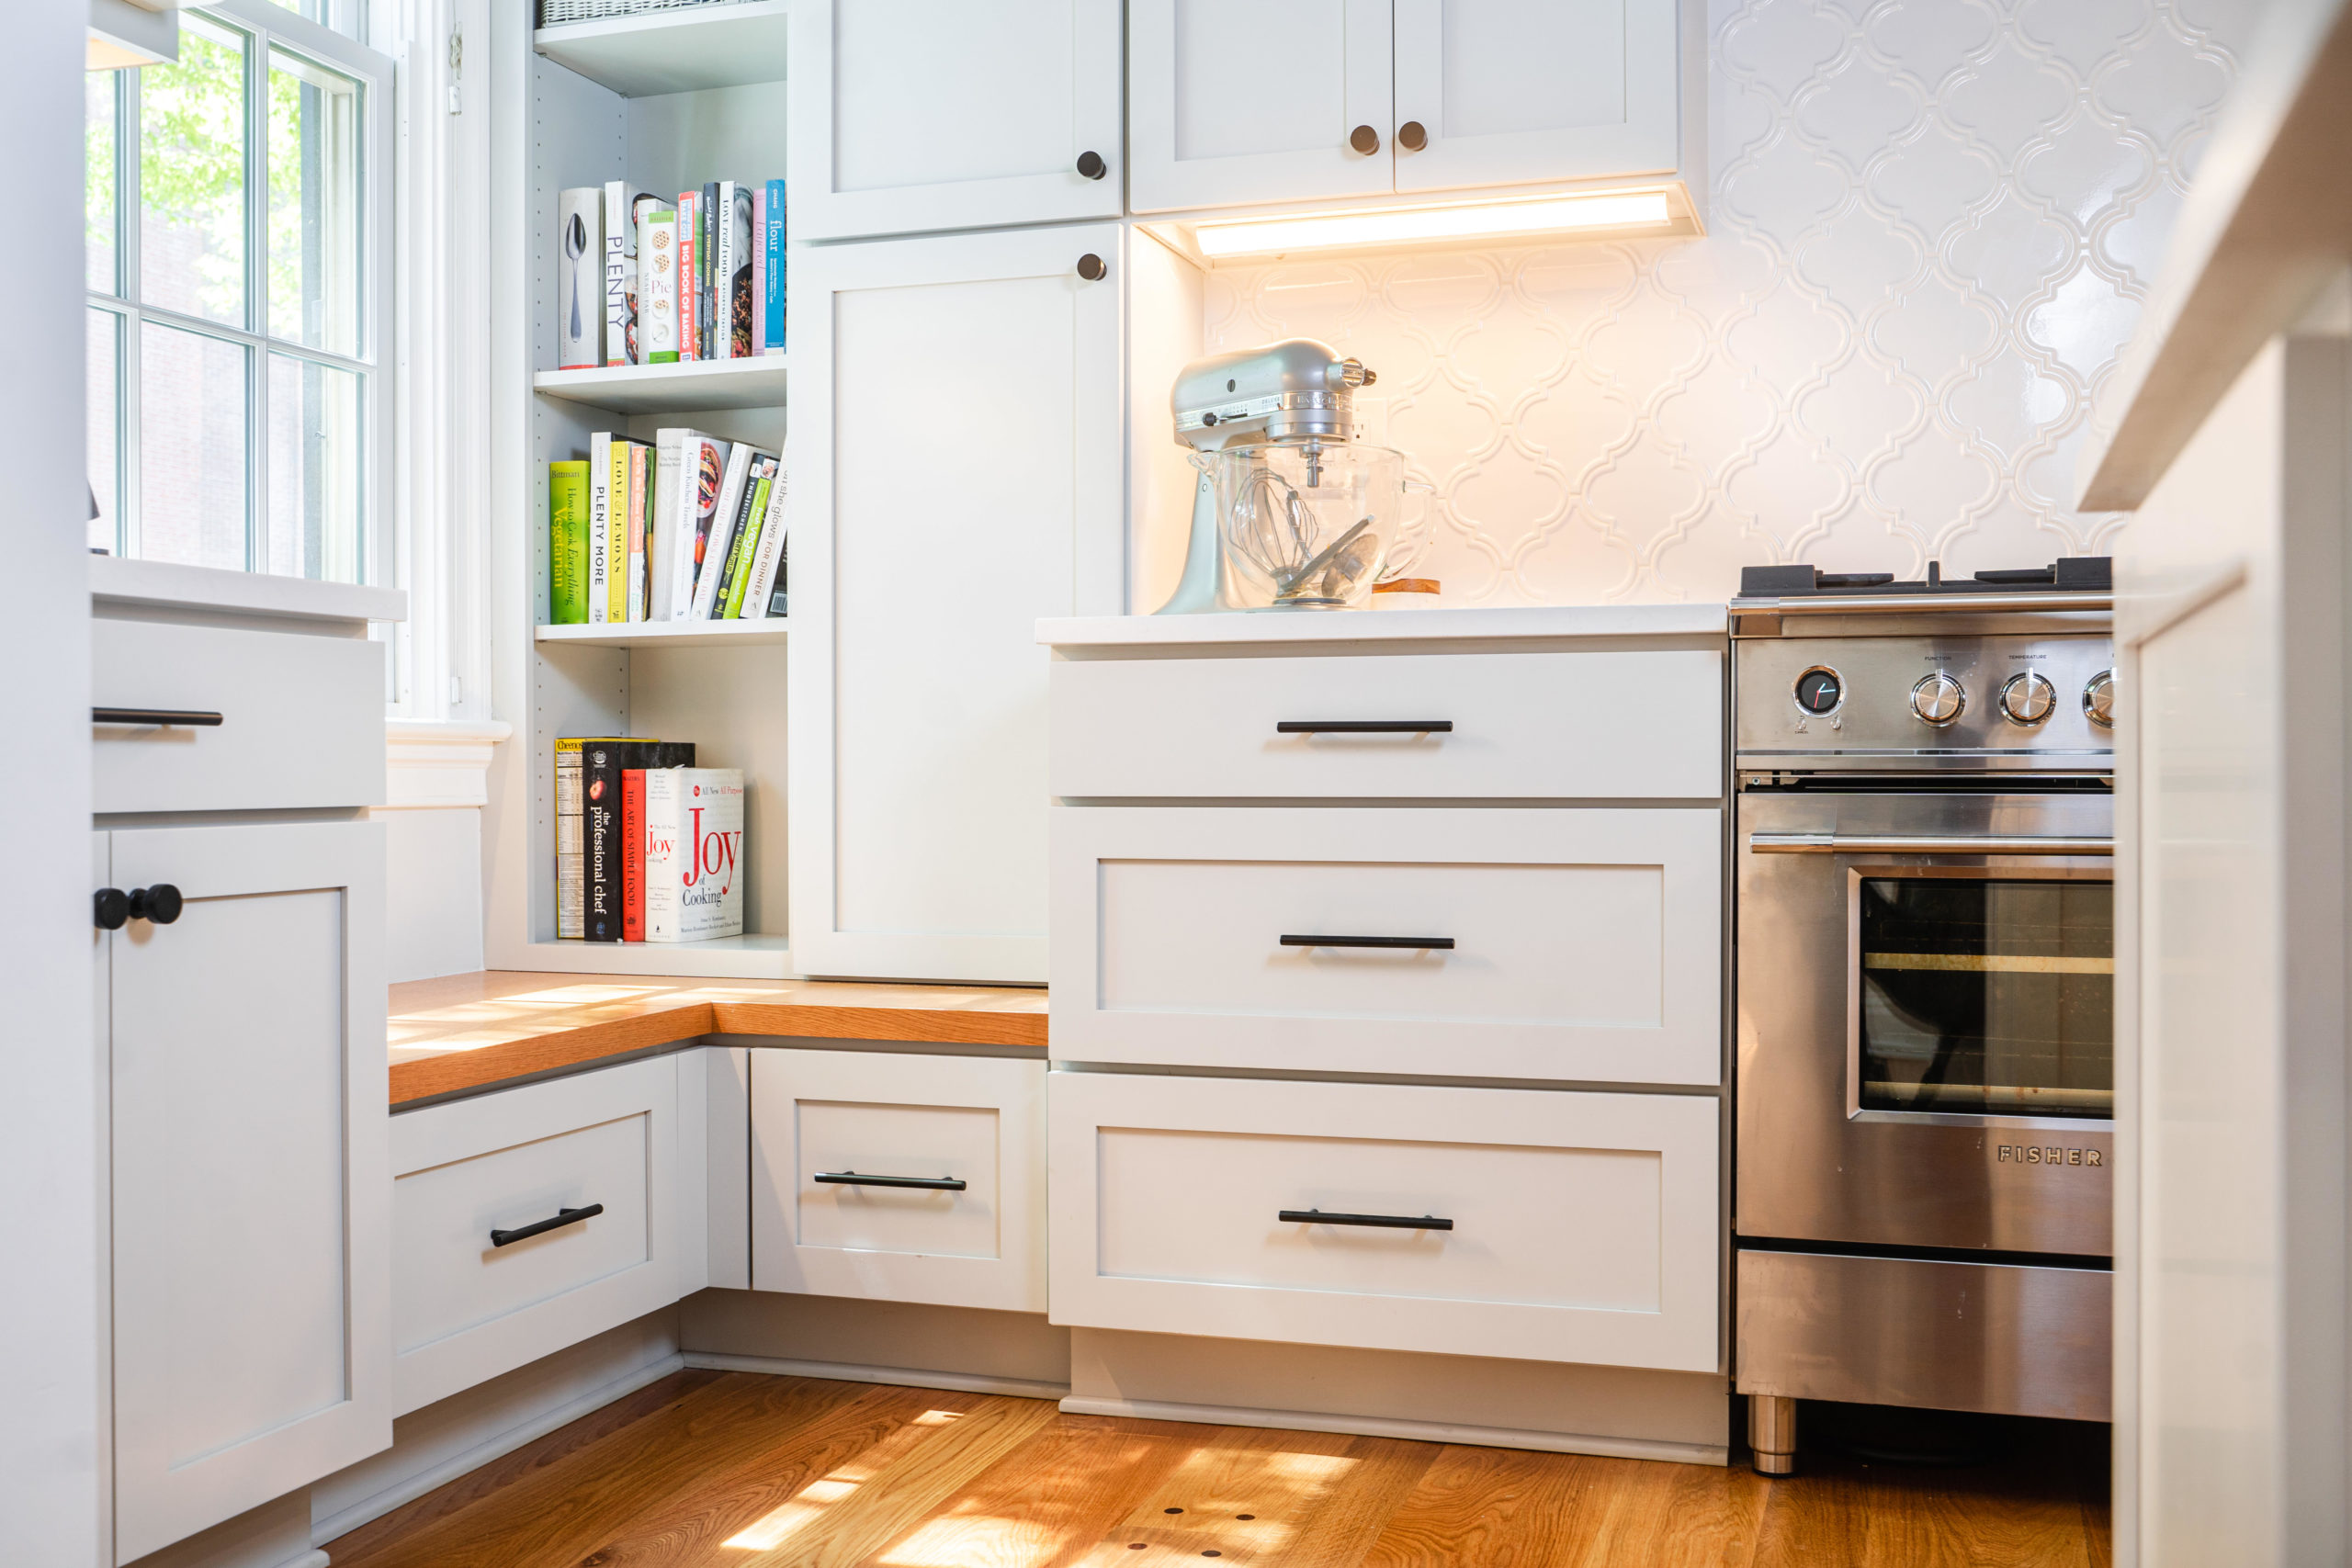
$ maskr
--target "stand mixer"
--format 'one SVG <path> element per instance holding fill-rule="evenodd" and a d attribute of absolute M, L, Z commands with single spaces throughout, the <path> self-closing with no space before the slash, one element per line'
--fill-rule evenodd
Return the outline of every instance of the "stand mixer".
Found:
<path fill-rule="evenodd" d="M 1163 615 L 1264 608 L 1334 608 L 1363 602 L 1401 531 L 1405 462 L 1400 453 L 1359 444 L 1352 393 L 1376 380 L 1374 373 L 1315 339 L 1297 338 L 1194 361 L 1177 378 L 1171 396 L 1176 437 L 1200 470 L 1185 569 L 1173 595 L 1157 613 Z"/>

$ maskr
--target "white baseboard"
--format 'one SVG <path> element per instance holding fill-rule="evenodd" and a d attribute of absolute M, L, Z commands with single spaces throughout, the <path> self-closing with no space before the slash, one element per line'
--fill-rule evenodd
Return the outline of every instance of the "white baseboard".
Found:
<path fill-rule="evenodd" d="M 684 1365 L 693 1368 L 815 1378 L 1063 1401 L 1066 1406 L 1070 1385 L 980 1374 L 695 1351 L 684 1352 Z"/>
<path fill-rule="evenodd" d="M 689 1363 L 674 1351 L 556 1407 L 542 1412 L 481 1442 L 313 1524 L 313 1542 L 330 1541 L 433 1490 L 680 1370 Z M 329 1560 L 322 1551 L 315 1556 L 322 1568 Z"/>
<path fill-rule="evenodd" d="M 1375 1436 L 1433 1442 L 1724 1466 L 1728 1463 L 1728 1447 L 1600 1436 L 1593 1436 L 1354 1416 L 1069 1395 L 1059 1400 L 1060 1408 L 1066 1413 L 1216 1425 Z"/>

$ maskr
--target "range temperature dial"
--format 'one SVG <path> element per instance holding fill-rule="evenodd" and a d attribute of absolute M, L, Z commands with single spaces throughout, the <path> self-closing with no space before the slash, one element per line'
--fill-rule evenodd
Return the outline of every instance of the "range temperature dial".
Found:
<path fill-rule="evenodd" d="M 1916 716 L 1928 724 L 1939 728 L 1957 722 L 1966 708 L 1966 692 L 1960 680 L 1939 671 L 1924 677 L 1914 685 L 1911 694 L 1911 706 Z"/>
<path fill-rule="evenodd" d="M 2097 673 L 2085 686 L 2081 699 L 2083 710 L 2092 723 L 2105 728 L 2113 728 L 2114 680 L 2112 670 Z"/>
<path fill-rule="evenodd" d="M 1801 714 L 1810 716 L 1826 716 L 1835 712 L 1843 704 L 1844 691 L 1842 677 L 1836 670 L 1826 666 L 1815 666 L 1806 670 L 1798 677 L 1793 689 L 1794 701 Z"/>
<path fill-rule="evenodd" d="M 2013 723 L 2023 726 L 2038 725 L 2048 718 L 2054 710 L 2056 700 L 2055 688 L 2048 679 L 2037 672 L 2025 672 L 2010 677 L 2000 689 L 1998 705 L 2004 716 Z"/>

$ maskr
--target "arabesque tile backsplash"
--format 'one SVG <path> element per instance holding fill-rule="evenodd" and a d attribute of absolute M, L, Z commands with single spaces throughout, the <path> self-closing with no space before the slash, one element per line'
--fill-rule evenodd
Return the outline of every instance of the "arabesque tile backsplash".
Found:
<path fill-rule="evenodd" d="M 2075 462 L 2092 400 L 2130 333 L 2256 9 L 2253 0 L 1711 0 L 1709 232 L 1703 239 L 1555 244 L 1280 263 L 1213 273 L 1207 293 L 1211 352 L 1297 333 L 1326 339 L 1379 372 L 1363 404 L 1371 437 L 1402 448 L 1438 493 L 1413 570 L 1442 580 L 1445 604 L 1650 602 L 1726 597 L 1743 563 L 1797 560 L 1917 576 L 1934 558 L 1951 574 L 2105 551 L 2129 517 L 2072 510 Z"/>

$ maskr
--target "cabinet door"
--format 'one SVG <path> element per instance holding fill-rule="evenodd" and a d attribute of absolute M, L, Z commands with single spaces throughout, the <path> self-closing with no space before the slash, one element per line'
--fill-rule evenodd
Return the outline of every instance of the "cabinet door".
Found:
<path fill-rule="evenodd" d="M 1119 0 L 1001 0 L 980 6 L 956 0 L 817 0 L 794 9 L 789 152 L 795 242 L 1118 216 L 1122 188 Z M 1102 163 L 1092 178 L 1080 168 L 1090 152 Z"/>
<path fill-rule="evenodd" d="M 112 884 L 128 891 L 170 884 L 186 900 L 175 922 L 132 921 L 108 938 L 111 980 L 114 1422 L 118 1562 L 136 1558 L 356 1461 L 390 1443 L 386 998 L 382 960 L 383 837 L 373 822 L 117 830 L 112 836 Z"/>
<path fill-rule="evenodd" d="M 810 301 L 797 318 L 795 366 L 820 386 L 796 413 L 790 679 L 790 931 L 794 966 L 810 976 L 1042 982 L 1046 978 L 1046 652 L 1034 641 L 1036 618 L 1120 609 L 1124 523 L 1118 337 L 1123 233 L 1112 225 L 813 248 L 796 265 L 795 288 Z M 1085 254 L 1102 259 L 1106 276 L 1090 282 L 1074 266 Z"/>
<path fill-rule="evenodd" d="M 1385 194 L 1392 189 L 1392 24 L 1389 0 L 1132 0 L 1129 48 L 1130 197 L 1136 212 Z M 1350 136 L 1365 126 L 1378 141 L 1370 153 L 1356 152 Z"/>
<path fill-rule="evenodd" d="M 1046 1311 L 1046 1189 L 1043 1126 L 1046 1065 L 1041 1060 L 768 1048 L 751 1051 L 752 1287 L 759 1290 L 1033 1312 Z"/>
<path fill-rule="evenodd" d="M 1679 165 L 1679 91 L 1677 0 L 1396 0 L 1396 123 L 1419 123 L 1428 140 L 1419 152 L 1396 148 L 1394 187 L 1400 192 L 1426 192 L 1477 186 L 1675 173 Z"/>

